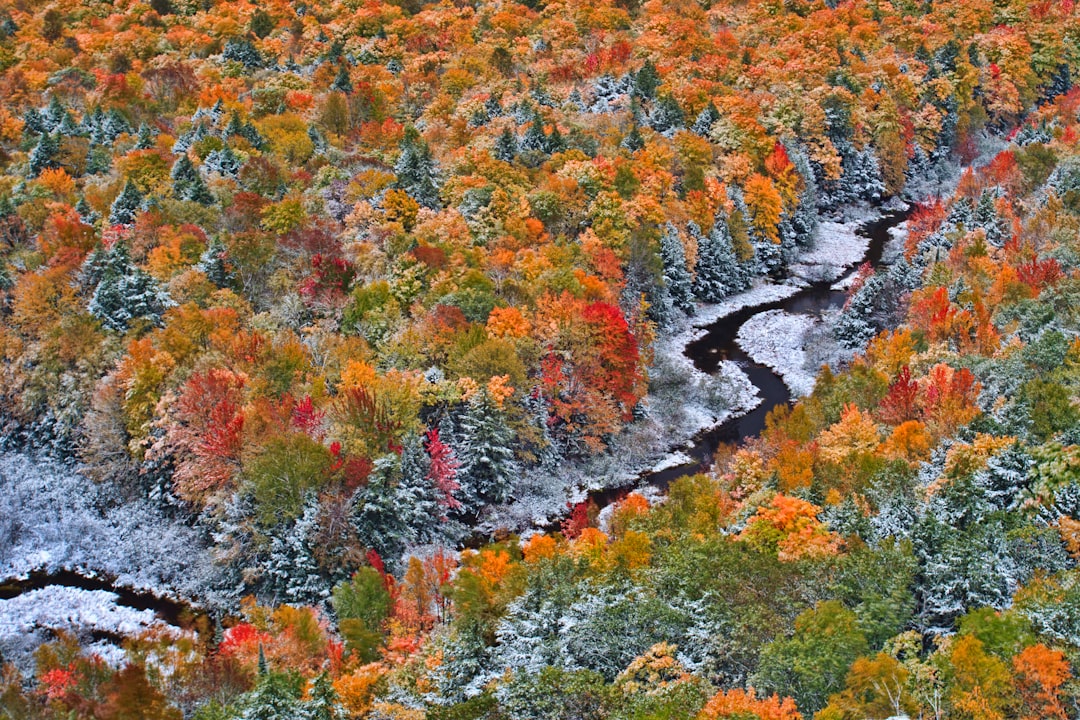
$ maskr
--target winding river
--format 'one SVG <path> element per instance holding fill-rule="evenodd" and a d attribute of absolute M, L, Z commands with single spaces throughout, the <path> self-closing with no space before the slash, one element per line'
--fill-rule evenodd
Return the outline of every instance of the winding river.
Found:
<path fill-rule="evenodd" d="M 775 371 L 754 361 L 739 345 L 736 339 L 739 328 L 750 318 L 762 312 L 779 309 L 793 314 L 816 315 L 843 305 L 847 296 L 846 292 L 832 289 L 832 280 L 813 284 L 786 299 L 744 308 L 713 323 L 700 338 L 690 343 L 684 351 L 700 371 L 713 374 L 722 360 L 736 361 L 756 387 L 763 400 L 756 408 L 699 434 L 683 452 L 692 461 L 661 470 L 642 474 L 631 485 L 595 491 L 588 497 L 601 508 L 618 500 L 631 490 L 649 485 L 665 492 L 672 480 L 708 469 L 717 448 L 723 443 L 738 443 L 761 432 L 769 412 L 778 405 L 790 403 L 792 399 L 787 386 Z M 30 591 L 55 586 L 107 591 L 115 594 L 119 605 L 139 610 L 152 610 L 160 620 L 177 627 L 196 627 L 206 638 L 213 625 L 206 611 L 191 603 L 116 584 L 112 579 L 104 576 L 90 576 L 71 570 L 36 571 L 23 578 L 0 580 L 0 600 L 12 598 Z M 886 215 L 863 226 L 859 232 L 871 240 L 863 261 L 876 268 L 881 262 L 884 249 L 890 238 L 889 230 L 907 218 L 906 211 Z M 556 522 L 551 529 L 559 528 Z"/>
<path fill-rule="evenodd" d="M 792 314 L 819 315 L 830 309 L 842 307 L 848 297 L 846 291 L 832 289 L 834 280 L 814 283 L 785 299 L 744 308 L 707 326 L 703 335 L 686 346 L 685 353 L 702 372 L 713 374 L 724 359 L 736 362 L 757 388 L 762 401 L 756 408 L 697 435 L 683 452 L 691 462 L 641 474 L 631 485 L 592 491 L 588 497 L 601 508 L 616 501 L 635 488 L 651 486 L 663 491 L 676 479 L 707 470 L 717 449 L 724 443 L 737 444 L 760 433 L 764 428 L 767 415 L 775 406 L 792 403 L 791 394 L 781 377 L 772 369 L 755 361 L 741 348 L 736 339 L 740 327 L 753 316 L 771 310 L 782 310 Z M 869 238 L 868 250 L 858 265 L 868 263 L 875 269 L 881 265 L 885 249 L 890 239 L 890 230 L 904 221 L 911 211 L 889 212 L 859 228 L 859 234 Z"/>

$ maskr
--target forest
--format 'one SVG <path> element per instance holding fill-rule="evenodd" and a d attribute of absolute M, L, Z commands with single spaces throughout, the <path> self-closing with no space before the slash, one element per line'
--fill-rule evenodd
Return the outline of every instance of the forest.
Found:
<path fill-rule="evenodd" d="M 0 5 L 0 711 L 10 720 L 609 720 L 1080 719 L 1080 87 L 1080 11 L 1072 0 L 442 0 L 8 0 Z M 716 320 L 820 286 L 847 293 L 836 309 L 812 320 L 771 309 L 742 325 L 737 342 L 783 378 L 793 399 L 769 410 L 762 432 L 719 445 L 704 467 L 657 487 L 625 484 L 683 461 L 682 444 L 763 402 L 737 362 L 704 374 L 682 352 Z M 858 223 L 899 212 L 889 261 L 850 268 Z"/>

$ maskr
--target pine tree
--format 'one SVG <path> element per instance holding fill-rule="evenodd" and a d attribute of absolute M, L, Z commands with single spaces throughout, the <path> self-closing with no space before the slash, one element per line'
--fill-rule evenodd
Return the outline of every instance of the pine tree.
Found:
<path fill-rule="evenodd" d="M 304 703 L 302 720 L 337 720 L 341 715 L 338 708 L 337 697 L 329 673 L 324 671 L 313 679 L 309 692 L 309 699 Z"/>
<path fill-rule="evenodd" d="M 257 69 L 263 66 L 264 61 L 261 55 L 250 40 L 246 38 L 235 37 L 228 40 L 225 45 L 223 52 L 223 59 L 242 63 L 248 70 Z"/>
<path fill-rule="evenodd" d="M 354 88 L 350 77 L 348 65 L 342 64 L 330 88 L 333 91 L 340 92 L 346 95 L 352 95 Z"/>
<path fill-rule="evenodd" d="M 719 215 L 712 230 L 703 237 L 696 225 L 690 224 L 690 232 L 698 238 L 698 250 L 693 289 L 696 296 L 704 302 L 716 302 L 732 294 L 746 289 L 749 285 L 748 279 L 734 251 L 725 218 Z"/>
<path fill-rule="evenodd" d="M 532 122 L 526 130 L 522 138 L 520 145 L 522 151 L 544 152 L 546 148 L 547 138 L 545 133 L 543 120 L 539 113 L 535 113 Z"/>
<path fill-rule="evenodd" d="M 206 249 L 201 256 L 197 267 L 206 275 L 208 279 L 220 288 L 230 287 L 235 279 L 233 271 L 226 258 L 226 247 L 219 237 L 215 237 L 209 241 Z"/>
<path fill-rule="evenodd" d="M 684 114 L 676 99 L 669 93 L 661 96 L 657 101 L 649 117 L 649 124 L 656 131 L 662 134 L 672 132 L 682 127 L 684 122 Z"/>
<path fill-rule="evenodd" d="M 400 145 L 401 152 L 395 165 L 394 171 L 397 178 L 397 187 L 405 191 L 423 206 L 436 209 L 440 206 L 436 166 L 429 147 L 414 126 L 405 129 L 404 137 Z"/>
<path fill-rule="evenodd" d="M 124 188 L 111 205 L 109 223 L 115 225 L 130 225 L 134 223 L 135 217 L 143 202 L 143 197 L 133 182 L 129 178 Z"/>
<path fill-rule="evenodd" d="M 466 407 L 461 419 L 461 429 L 455 450 L 461 464 L 458 475 L 464 513 L 476 514 L 486 503 L 502 503 L 507 501 L 518 469 L 513 450 L 513 434 L 506 422 L 504 412 L 497 407 L 485 389 L 476 393 Z"/>
<path fill-rule="evenodd" d="M 493 153 L 495 158 L 509 163 L 513 161 L 517 154 L 518 150 L 518 145 L 517 140 L 513 132 L 509 128 L 505 128 L 499 137 L 496 142 Z"/>
<path fill-rule="evenodd" d="M 235 152 L 227 145 L 220 149 L 215 150 L 208 154 L 204 162 L 204 166 L 208 172 L 214 172 L 226 177 L 237 178 L 241 167 L 240 159 Z"/>
<path fill-rule="evenodd" d="M 987 242 L 994 247 L 999 248 L 1003 247 L 1008 229 L 1004 220 L 998 215 L 995 204 L 1000 195 L 997 187 L 983 190 L 976 206 L 973 220 L 976 226 L 981 227 L 985 232 Z"/>
<path fill-rule="evenodd" d="M 332 583 L 322 573 L 314 553 L 320 508 L 316 497 L 312 496 L 306 501 L 303 515 L 288 527 L 278 529 L 280 533 L 272 537 L 266 569 L 267 586 L 279 603 L 287 603 L 297 605 L 315 605 L 324 601 L 329 597 Z"/>
<path fill-rule="evenodd" d="M 400 459 L 400 479 L 396 488 L 396 493 L 399 512 L 405 516 L 414 541 L 423 543 L 435 540 L 439 521 L 445 514 L 442 505 L 444 497 L 431 479 L 431 459 L 425 451 L 420 435 L 410 434 L 402 443 L 403 447 Z"/>
<path fill-rule="evenodd" d="M 164 312 L 172 303 L 167 293 L 160 289 L 152 277 L 131 263 L 126 246 L 118 241 L 105 253 L 95 252 L 85 261 L 83 273 L 91 282 L 98 278 L 88 311 L 100 320 L 105 327 L 120 332 L 125 332 L 132 321 L 141 318 L 158 325 Z"/>
<path fill-rule="evenodd" d="M 692 127 L 692 132 L 702 137 L 708 138 L 713 126 L 720 118 L 720 113 L 711 100 L 708 105 L 699 113 Z"/>
<path fill-rule="evenodd" d="M 57 166 L 55 158 L 60 149 L 59 137 L 46 132 L 41 135 L 38 142 L 30 153 L 28 160 L 28 168 L 30 177 L 37 177 L 43 170 Z"/>
<path fill-rule="evenodd" d="M 382 557 L 395 558 L 400 555 L 405 545 L 411 540 L 409 527 L 397 506 L 394 488 L 400 463 L 396 456 L 386 455 L 376 459 L 367 484 L 356 492 L 354 499 L 355 506 L 352 515 L 351 521 L 364 545 L 375 550 Z"/>
<path fill-rule="evenodd" d="M 255 689 L 243 697 L 242 704 L 243 709 L 239 716 L 239 720 L 297 720 L 301 715 L 302 677 L 298 674 L 290 674 L 275 672 L 268 672 L 260 675 Z"/>
<path fill-rule="evenodd" d="M 638 126 L 635 124 L 631 129 L 630 133 L 626 136 L 621 144 L 626 149 L 632 153 L 636 152 L 644 147 L 645 143 Z"/>
<path fill-rule="evenodd" d="M 135 149 L 142 150 L 152 149 L 155 145 L 155 139 L 157 134 L 147 123 L 141 124 L 137 134 L 137 140 Z"/>
<path fill-rule="evenodd" d="M 192 189 L 201 179 L 197 170 L 186 153 L 183 153 L 175 163 L 171 171 L 170 176 L 173 182 L 173 191 L 176 196 L 183 199 L 188 199 Z"/>
<path fill-rule="evenodd" d="M 646 60 L 640 69 L 634 76 L 633 92 L 636 96 L 648 100 L 654 99 L 656 91 L 660 84 L 660 78 L 655 65 L 651 60 Z"/>
<path fill-rule="evenodd" d="M 685 249 L 674 224 L 668 223 L 660 241 L 660 250 L 663 263 L 663 279 L 674 306 L 688 315 L 692 314 L 694 310 L 693 295 L 693 281 L 686 264 Z"/>

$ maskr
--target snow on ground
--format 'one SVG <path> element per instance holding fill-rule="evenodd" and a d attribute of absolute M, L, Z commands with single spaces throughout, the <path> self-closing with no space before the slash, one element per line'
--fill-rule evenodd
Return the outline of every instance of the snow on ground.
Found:
<path fill-rule="evenodd" d="M 812 392 L 816 374 L 807 371 L 807 357 L 805 345 L 805 336 L 816 324 L 814 319 L 805 315 L 794 314 L 781 310 L 771 310 L 753 316 L 740 327 L 737 336 L 738 343 L 754 361 L 771 368 L 779 374 L 794 397 L 802 397 Z"/>
<path fill-rule="evenodd" d="M 669 340 L 658 344 L 651 373 L 650 394 L 645 400 L 646 414 L 615 438 L 607 452 L 582 462 L 566 463 L 553 470 L 533 469 L 523 474 L 515 486 L 512 504 L 490 509 L 477 526 L 481 532 L 491 532 L 503 528 L 521 531 L 530 527 L 545 526 L 565 515 L 569 506 L 584 499 L 590 490 L 631 485 L 641 475 L 661 465 L 672 463 L 672 453 L 680 463 L 686 459 L 680 449 L 688 446 L 697 434 L 749 411 L 761 402 L 757 388 L 734 362 L 723 361 L 712 376 L 697 370 L 682 351 L 684 347 Z"/>
<path fill-rule="evenodd" d="M 665 342 L 680 344 L 683 348 L 691 342 L 704 334 L 703 329 L 726 317 L 734 314 L 748 307 L 757 307 L 788 298 L 799 292 L 800 288 L 794 285 L 774 283 L 766 280 L 760 280 L 748 290 L 729 297 L 717 303 L 707 304 L 698 304 L 694 316 L 689 319 L 689 328 L 674 335 Z"/>
<path fill-rule="evenodd" d="M 807 282 L 834 281 L 841 277 L 845 271 L 862 261 L 869 247 L 870 239 L 857 233 L 860 223 L 827 221 L 820 223 L 812 248 L 800 255 L 797 261 L 789 265 L 792 276 Z"/>
<path fill-rule="evenodd" d="M 106 661 L 116 663 L 122 660 L 123 653 L 117 646 L 101 636 L 106 635 L 111 638 L 136 634 L 151 628 L 159 628 L 179 634 L 179 630 L 174 629 L 155 618 L 154 613 L 148 610 L 137 610 L 119 605 L 117 595 L 105 591 L 56 586 L 26 592 L 14 598 L 0 601 L 0 657 L 27 662 L 33 649 L 54 637 L 56 631 L 63 630 L 74 634 L 82 641 L 99 640 L 95 648 Z"/>
<path fill-rule="evenodd" d="M 211 605 L 218 599 L 209 591 L 214 573 L 213 563 L 197 531 L 162 515 L 149 501 L 128 499 L 118 503 L 108 495 L 108 490 L 55 461 L 17 453 L 0 453 L 0 578 L 21 577 L 35 570 L 73 569 L 91 576 L 101 574 L 116 576 L 116 585 L 149 590 L 158 595 L 197 599 Z"/>

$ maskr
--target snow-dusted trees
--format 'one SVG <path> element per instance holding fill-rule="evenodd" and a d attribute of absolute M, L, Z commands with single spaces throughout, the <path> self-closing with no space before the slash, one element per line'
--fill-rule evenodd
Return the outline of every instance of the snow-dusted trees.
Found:
<path fill-rule="evenodd" d="M 106 328 L 122 332 L 126 331 L 132 322 L 142 318 L 153 324 L 159 324 L 163 313 L 173 303 L 168 295 L 149 274 L 132 264 L 126 246 L 123 242 L 117 242 L 107 251 L 99 249 L 89 256 L 84 266 L 84 282 L 95 287 L 88 308 L 89 312 L 99 319 Z"/>
<path fill-rule="evenodd" d="M 505 414 L 485 389 L 476 393 L 466 406 L 460 420 L 460 428 L 456 434 L 455 450 L 460 463 L 457 478 L 460 485 L 460 496 L 464 513 L 475 513 L 486 504 L 504 502 L 509 499 L 513 481 L 519 471 L 513 448 L 513 434 L 506 422 Z"/>
<path fill-rule="evenodd" d="M 691 224 L 687 230 L 698 238 L 698 249 L 693 288 L 695 296 L 706 302 L 716 302 L 727 296 L 745 289 L 749 286 L 749 276 L 736 254 L 733 247 L 731 235 L 725 218 L 720 216 L 707 236 L 702 234 L 695 224 Z"/>
<path fill-rule="evenodd" d="M 111 205 L 109 220 L 110 224 L 128 225 L 133 224 L 137 213 L 142 208 L 143 196 L 133 182 L 129 179 L 121 192 Z"/>
<path fill-rule="evenodd" d="M 693 313 L 693 289 L 692 278 L 686 264 L 685 249 L 676 227 L 669 222 L 664 228 L 660 241 L 660 252 L 663 263 L 663 280 L 672 303 L 677 308 L 688 314 Z"/>
<path fill-rule="evenodd" d="M 435 161 L 428 146 L 415 127 L 411 126 L 405 130 L 404 137 L 400 145 L 400 154 L 394 167 L 398 187 L 406 192 L 422 205 L 431 208 L 439 208 L 439 185 Z"/>

